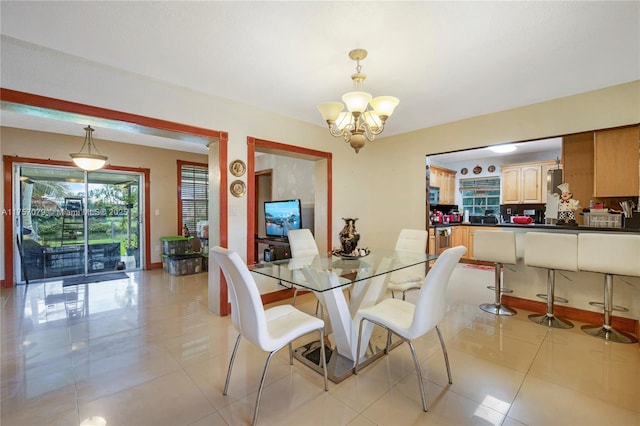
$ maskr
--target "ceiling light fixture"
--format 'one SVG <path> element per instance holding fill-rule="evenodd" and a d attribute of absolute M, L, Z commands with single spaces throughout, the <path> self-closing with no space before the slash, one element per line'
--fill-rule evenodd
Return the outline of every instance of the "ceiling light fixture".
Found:
<path fill-rule="evenodd" d="M 508 145 L 501 145 L 493 146 L 489 147 L 490 150 L 496 153 L 506 153 L 515 151 L 517 149 L 515 145 L 511 145 L 507 144 Z"/>
<path fill-rule="evenodd" d="M 84 128 L 86 132 L 84 143 L 81 148 L 80 152 L 71 154 L 70 155 L 76 165 L 80 168 L 87 171 L 94 171 L 103 167 L 107 161 L 108 157 L 100 154 L 93 140 L 92 134 L 94 130 L 90 125 Z M 87 152 L 84 153 L 85 146 L 87 146 Z M 91 152 L 93 148 L 97 154 Z"/>
<path fill-rule="evenodd" d="M 368 52 L 363 49 L 356 49 L 349 52 L 349 57 L 357 63 L 356 73 L 351 76 L 354 83 L 354 90 L 346 93 L 342 97 L 348 111 L 343 112 L 344 106 L 342 102 L 329 102 L 321 103 L 317 107 L 328 126 L 331 135 L 335 137 L 343 137 L 345 141 L 349 143 L 357 154 L 367 141 L 373 141 L 376 135 L 382 133 L 386 121 L 392 114 L 399 102 L 398 98 L 390 96 L 381 96 L 374 98 L 368 93 L 362 90 L 363 83 L 367 76 L 361 72 L 360 61 L 366 58 Z"/>

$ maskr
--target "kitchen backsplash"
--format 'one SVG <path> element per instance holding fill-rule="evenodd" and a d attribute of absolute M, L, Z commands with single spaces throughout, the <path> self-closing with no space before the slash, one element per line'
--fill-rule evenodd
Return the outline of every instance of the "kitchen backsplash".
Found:
<path fill-rule="evenodd" d="M 525 214 L 525 210 L 530 211 L 534 211 L 534 215 L 530 215 L 535 223 L 544 223 L 544 213 L 546 208 L 545 204 L 539 204 L 506 204 L 500 205 L 500 212 L 505 222 L 509 222 L 512 216 L 521 216 Z"/>

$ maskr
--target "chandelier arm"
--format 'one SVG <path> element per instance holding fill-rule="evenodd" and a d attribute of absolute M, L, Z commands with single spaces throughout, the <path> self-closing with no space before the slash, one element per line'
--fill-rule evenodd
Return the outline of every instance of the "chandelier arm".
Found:
<path fill-rule="evenodd" d="M 333 123 L 329 124 L 329 131 L 332 136 L 337 137 L 343 136 L 343 131 L 338 128 L 335 123 Z"/>
<path fill-rule="evenodd" d="M 378 135 L 382 133 L 384 129 L 384 121 L 383 123 L 374 130 L 375 129 L 370 129 L 372 134 L 374 135 Z"/>

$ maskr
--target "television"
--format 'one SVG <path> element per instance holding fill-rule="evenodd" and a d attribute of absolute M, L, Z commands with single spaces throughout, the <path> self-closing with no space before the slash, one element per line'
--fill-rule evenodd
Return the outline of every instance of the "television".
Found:
<path fill-rule="evenodd" d="M 265 232 L 267 237 L 286 237 L 289 230 L 302 228 L 302 214 L 301 203 L 299 199 L 292 200 L 272 201 L 264 201 Z"/>

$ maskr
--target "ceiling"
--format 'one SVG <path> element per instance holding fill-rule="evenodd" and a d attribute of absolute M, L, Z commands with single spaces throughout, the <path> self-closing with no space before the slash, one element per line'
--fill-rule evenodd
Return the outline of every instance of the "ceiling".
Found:
<path fill-rule="evenodd" d="M 315 106 L 323 101 L 336 100 L 352 87 L 350 77 L 356 64 L 347 57 L 353 48 L 366 48 L 370 54 L 362 63 L 362 71 L 369 76 L 364 88 L 374 95 L 394 95 L 401 100 L 383 135 L 392 135 L 637 80 L 640 75 L 640 2 L 591 1 L 553 2 L 335 2 L 315 1 L 293 2 L 191 2 L 1 1 L 0 10 L 2 42 L 12 39 L 52 50 L 53 54 L 71 54 L 92 62 L 209 95 L 234 100 L 320 126 L 325 126 Z M 2 125 L 83 136 L 83 132 L 78 124 L 2 110 Z M 147 144 L 157 135 L 110 134 L 107 129 L 95 133 L 96 138 Z M 202 144 L 162 137 L 167 146 L 185 150 L 203 149 Z"/>

